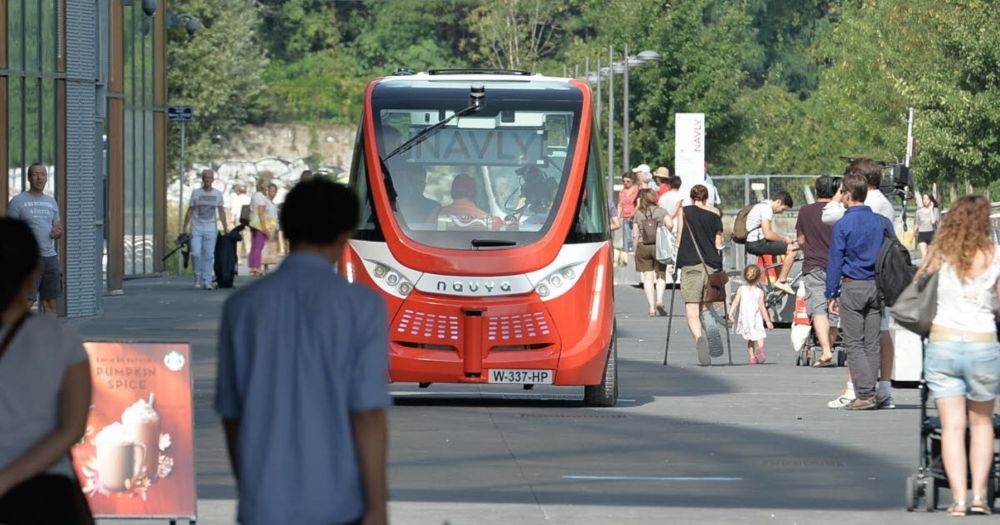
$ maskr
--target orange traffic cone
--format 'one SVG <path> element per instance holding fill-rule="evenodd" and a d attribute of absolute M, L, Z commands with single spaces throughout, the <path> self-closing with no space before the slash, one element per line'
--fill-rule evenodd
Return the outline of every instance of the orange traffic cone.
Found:
<path fill-rule="evenodd" d="M 790 333 L 791 341 L 793 350 L 799 352 L 803 349 L 811 331 L 811 328 L 807 312 L 804 285 L 800 283 L 796 295 L 793 322 Z"/>
<path fill-rule="evenodd" d="M 809 318 L 807 312 L 805 294 L 804 285 L 800 284 L 796 293 L 795 306 L 793 318 L 793 323 L 797 325 L 810 325 Z"/>

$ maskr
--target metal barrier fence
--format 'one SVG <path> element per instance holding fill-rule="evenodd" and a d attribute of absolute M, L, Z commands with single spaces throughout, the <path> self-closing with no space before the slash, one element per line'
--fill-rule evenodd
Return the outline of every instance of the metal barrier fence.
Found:
<path fill-rule="evenodd" d="M 795 174 L 763 175 L 743 174 L 745 175 L 712 175 L 711 178 L 720 196 L 722 206 L 724 211 L 734 213 L 749 203 L 761 200 L 778 191 L 786 191 L 791 194 L 796 208 L 807 203 L 806 194 L 812 195 L 812 189 L 816 180 L 821 175 L 799 175 Z M 763 187 L 758 196 L 753 189 L 754 184 L 759 184 Z"/>

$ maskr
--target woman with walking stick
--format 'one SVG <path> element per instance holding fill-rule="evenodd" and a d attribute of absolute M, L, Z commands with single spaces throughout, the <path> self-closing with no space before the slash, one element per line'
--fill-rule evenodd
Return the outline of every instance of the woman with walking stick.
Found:
<path fill-rule="evenodd" d="M 708 207 L 708 189 L 700 184 L 691 188 L 690 195 L 693 204 L 683 207 L 678 219 L 679 223 L 677 241 L 679 245 L 676 263 L 679 268 L 682 298 L 685 304 L 685 315 L 689 329 L 695 341 L 700 366 L 711 366 L 711 357 L 709 353 L 709 345 L 701 324 L 701 313 L 710 307 L 710 302 L 706 301 L 706 289 L 709 284 L 709 273 L 722 270 L 722 258 L 720 250 L 723 244 L 723 227 L 720 215 L 717 209 Z"/>

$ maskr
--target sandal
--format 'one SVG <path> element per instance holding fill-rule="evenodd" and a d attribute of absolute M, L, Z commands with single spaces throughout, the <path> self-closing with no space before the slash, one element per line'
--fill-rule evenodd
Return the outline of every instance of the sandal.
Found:
<path fill-rule="evenodd" d="M 973 495 L 972 502 L 968 510 L 974 514 L 987 515 L 991 514 L 992 510 L 991 505 L 986 502 L 986 497 L 979 495 Z"/>
<path fill-rule="evenodd" d="M 823 359 L 818 360 L 811 365 L 815 368 L 832 367 L 836 366 L 833 360 L 832 355 L 830 358 L 825 360 Z"/>
<path fill-rule="evenodd" d="M 947 512 L 950 516 L 955 517 L 963 517 L 967 515 L 967 511 L 966 502 L 963 500 L 953 502 L 948 508 Z"/>
<path fill-rule="evenodd" d="M 669 314 L 663 304 L 660 304 L 656 306 L 656 310 L 660 316 L 666 316 Z"/>

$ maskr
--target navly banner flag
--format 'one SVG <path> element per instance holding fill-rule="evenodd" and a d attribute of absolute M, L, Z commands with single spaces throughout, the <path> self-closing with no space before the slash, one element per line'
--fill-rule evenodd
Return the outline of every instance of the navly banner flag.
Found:
<path fill-rule="evenodd" d="M 94 516 L 103 517 L 196 518 L 196 511 L 190 347 L 186 344 L 89 342 L 84 344 L 90 358 L 92 381 L 92 403 L 84 439 L 73 448 L 74 465 Z"/>
<path fill-rule="evenodd" d="M 686 196 L 692 187 L 705 181 L 705 115 L 701 113 L 676 113 L 675 118 L 675 173 L 683 179 L 681 193 Z"/>

